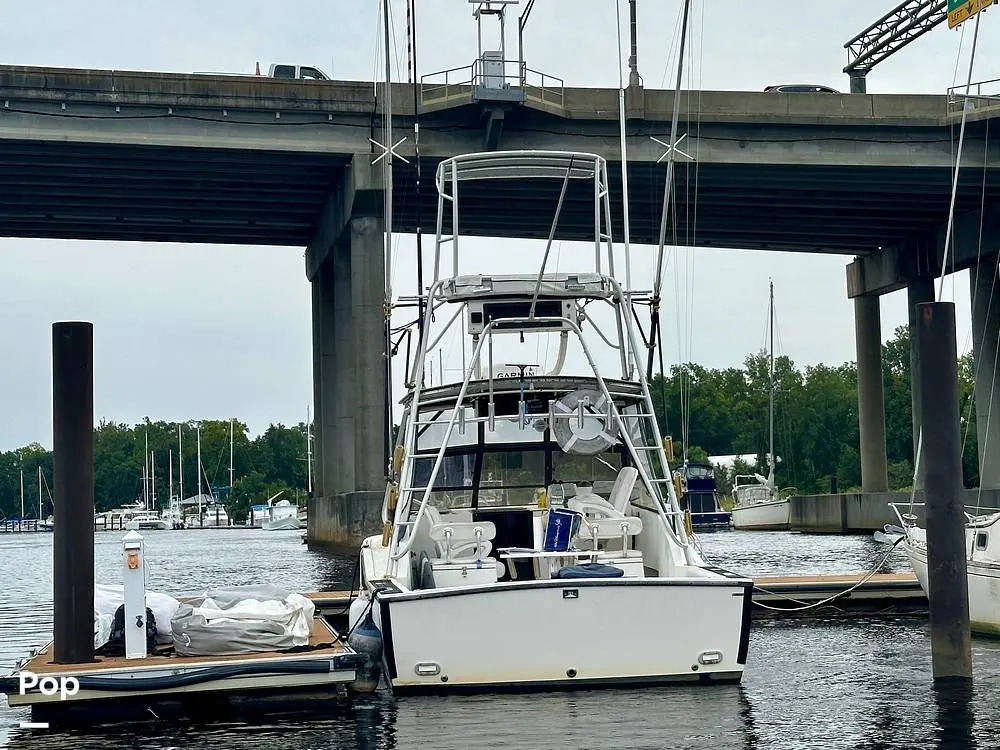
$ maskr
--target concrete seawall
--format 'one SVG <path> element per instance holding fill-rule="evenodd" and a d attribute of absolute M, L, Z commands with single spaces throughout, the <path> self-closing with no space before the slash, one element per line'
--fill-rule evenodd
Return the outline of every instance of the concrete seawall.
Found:
<path fill-rule="evenodd" d="M 794 531 L 817 533 L 869 533 L 883 528 L 885 524 L 899 524 L 898 518 L 888 504 L 892 502 L 902 505 L 908 505 L 910 501 L 910 492 L 883 492 L 879 493 L 846 493 L 822 495 L 794 496 L 790 499 L 790 528 Z M 963 501 L 969 513 L 987 513 L 1000 508 L 1000 490 L 985 490 L 965 489 Z M 923 522 L 922 492 L 918 492 L 914 500 L 913 513 Z"/>

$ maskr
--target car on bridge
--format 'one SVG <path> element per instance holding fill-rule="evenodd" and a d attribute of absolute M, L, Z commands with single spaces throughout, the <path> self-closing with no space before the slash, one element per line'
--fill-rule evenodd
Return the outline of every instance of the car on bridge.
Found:
<path fill-rule="evenodd" d="M 764 88 L 764 92 L 781 93 L 826 93 L 839 94 L 840 92 L 828 86 L 808 84 L 785 84 L 781 85 L 771 85 Z"/>
<path fill-rule="evenodd" d="M 328 76 L 316 67 L 291 65 L 285 64 L 271 64 L 268 73 L 268 77 L 291 80 L 320 80 L 324 81 L 329 80 Z"/>

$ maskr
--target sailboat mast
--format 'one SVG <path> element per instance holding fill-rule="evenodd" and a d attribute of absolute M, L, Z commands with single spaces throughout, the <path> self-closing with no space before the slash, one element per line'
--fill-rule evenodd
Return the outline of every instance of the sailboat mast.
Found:
<path fill-rule="evenodd" d="M 151 497 L 150 504 L 147 508 L 147 510 L 151 510 L 155 508 L 155 456 L 152 451 L 150 454 L 150 465 L 151 469 L 150 473 L 151 493 Z"/>
<path fill-rule="evenodd" d="M 20 517 L 23 521 L 24 515 L 24 485 L 23 468 L 20 471 L 20 504 L 21 506 Z"/>
<path fill-rule="evenodd" d="M 230 434 L 229 481 L 230 491 L 232 490 L 234 479 L 234 420 L 231 418 L 230 425 Z"/>
<path fill-rule="evenodd" d="M 196 436 L 197 442 L 197 472 L 198 506 L 198 511 L 199 519 L 201 519 L 202 509 L 202 487 L 201 462 L 200 423 L 197 427 L 197 432 Z"/>
<path fill-rule="evenodd" d="M 179 488 L 178 492 L 180 501 L 183 502 L 184 498 L 183 483 L 183 460 L 182 439 L 181 426 L 178 424 L 178 451 L 179 457 L 178 462 Z"/>
<path fill-rule="evenodd" d="M 149 478 L 150 472 L 149 461 L 148 428 L 145 432 L 144 455 L 143 484 L 143 504 L 144 508 L 149 508 Z"/>
<path fill-rule="evenodd" d="M 769 376 L 769 455 L 768 459 L 769 467 L 769 479 L 773 479 L 773 473 L 775 465 L 774 444 L 774 407 L 775 385 L 774 354 L 774 306 L 773 281 L 770 281 L 769 312 L 770 351 Z"/>
<path fill-rule="evenodd" d="M 37 470 L 38 478 L 37 484 L 38 488 L 38 517 L 41 521 L 43 507 L 42 490 L 42 469 L 40 465 Z"/>
<path fill-rule="evenodd" d="M 307 487 L 309 495 L 311 496 L 312 490 L 312 465 L 311 442 L 311 421 L 310 408 L 307 404 L 306 436 L 307 452 Z"/>
<path fill-rule="evenodd" d="M 658 332 L 660 293 L 662 285 L 664 251 L 666 239 L 667 219 L 673 180 L 680 105 L 683 68 L 690 4 L 690 0 L 684 1 L 678 61 L 669 144 L 665 184 L 662 205 L 658 247 L 655 268 L 655 278 L 652 297 L 650 302 L 651 318 L 651 330 L 647 362 L 647 378 L 652 379 L 654 352 Z"/>
<path fill-rule="evenodd" d="M 173 497 L 173 472 L 172 449 L 168 449 L 168 483 L 169 481 L 168 499 L 172 501 Z"/>

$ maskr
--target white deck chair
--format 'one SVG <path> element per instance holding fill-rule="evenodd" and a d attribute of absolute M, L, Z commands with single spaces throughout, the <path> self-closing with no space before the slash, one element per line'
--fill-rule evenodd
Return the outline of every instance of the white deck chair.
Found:
<path fill-rule="evenodd" d="M 583 494 L 579 492 L 575 497 L 569 500 L 568 506 L 572 509 L 585 514 L 585 518 L 588 514 L 602 518 L 623 518 L 638 476 L 638 471 L 633 467 L 624 467 L 618 474 L 612 487 L 608 500 L 590 492 Z"/>

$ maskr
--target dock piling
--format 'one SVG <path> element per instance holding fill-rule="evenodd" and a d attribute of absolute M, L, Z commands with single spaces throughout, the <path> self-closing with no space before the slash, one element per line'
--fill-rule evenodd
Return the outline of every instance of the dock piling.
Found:
<path fill-rule="evenodd" d="M 959 429 L 955 308 L 953 303 L 931 302 L 916 305 L 919 403 L 921 417 L 922 443 L 920 469 L 925 496 L 929 615 L 931 629 L 932 671 L 935 680 L 972 677 L 971 644 L 965 540 L 965 519 L 962 501 L 962 471 Z"/>
<path fill-rule="evenodd" d="M 94 462 L 93 429 L 93 324 L 86 322 L 56 322 L 52 326 L 53 378 L 53 480 L 54 488 L 53 567 L 54 617 L 53 658 L 56 663 L 83 663 L 94 661 Z"/>

